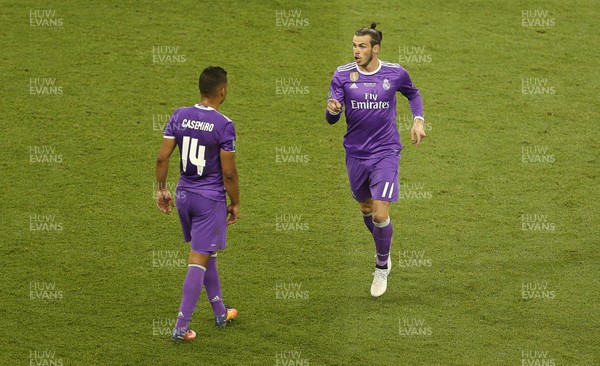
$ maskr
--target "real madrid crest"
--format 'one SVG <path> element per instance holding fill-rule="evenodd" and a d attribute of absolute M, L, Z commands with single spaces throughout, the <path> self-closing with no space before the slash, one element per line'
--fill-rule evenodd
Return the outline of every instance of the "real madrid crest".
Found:
<path fill-rule="evenodd" d="M 358 76 L 358 72 L 351 72 L 350 75 L 350 80 L 354 82 L 358 80 L 359 74 Z"/>
<path fill-rule="evenodd" d="M 383 83 L 382 87 L 383 85 L 383 89 L 388 90 L 390 88 L 390 84 L 388 79 L 384 79 Z"/>

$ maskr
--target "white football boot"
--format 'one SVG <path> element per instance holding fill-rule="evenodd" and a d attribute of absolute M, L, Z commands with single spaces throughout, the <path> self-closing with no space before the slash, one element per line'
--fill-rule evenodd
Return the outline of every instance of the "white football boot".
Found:
<path fill-rule="evenodd" d="M 371 295 L 374 297 L 380 297 L 386 292 L 387 288 L 387 278 L 391 271 L 392 263 L 391 258 L 391 254 L 388 258 L 388 269 L 382 269 L 376 268 L 372 275 L 374 276 L 371 288 Z"/>

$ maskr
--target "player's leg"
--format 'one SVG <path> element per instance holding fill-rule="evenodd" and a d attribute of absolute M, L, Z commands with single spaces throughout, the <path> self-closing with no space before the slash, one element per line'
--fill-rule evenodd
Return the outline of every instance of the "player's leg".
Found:
<path fill-rule="evenodd" d="M 226 325 L 228 321 L 230 321 L 237 317 L 237 310 L 229 307 L 223 303 L 219 276 L 217 264 L 217 253 L 213 253 L 209 261 L 204 279 L 204 284 L 207 296 L 212 307 L 215 319 L 215 325 L 222 327 Z"/>
<path fill-rule="evenodd" d="M 373 200 L 373 219 L 374 227 L 373 234 L 376 246 L 377 254 L 377 260 L 376 264 L 377 268 L 385 269 L 389 269 L 388 264 L 393 232 L 393 227 L 389 216 L 390 202 L 387 201 Z"/>
<path fill-rule="evenodd" d="M 203 197 L 184 191 L 178 191 L 176 203 L 182 227 L 185 242 L 191 242 L 188 263 L 188 270 L 183 284 L 181 301 L 175 328 L 171 337 L 173 341 L 193 340 L 196 336 L 195 332 L 189 329 L 189 324 L 201 292 L 207 265 L 213 250 L 211 250 L 207 243 L 202 237 L 201 232 L 206 228 L 203 224 L 206 220 L 205 209 L 203 206 Z"/>
<path fill-rule="evenodd" d="M 377 252 L 377 267 L 383 269 L 387 268 L 393 233 L 393 226 L 391 222 L 389 214 L 391 203 L 398 201 L 399 189 L 399 165 L 400 155 L 382 158 L 375 163 L 370 177 L 371 185 L 370 187 L 373 198 L 373 216 L 374 228 L 373 235 L 375 240 Z"/>
<path fill-rule="evenodd" d="M 374 226 L 373 235 L 376 247 L 377 259 L 373 283 L 371 289 L 372 296 L 377 297 L 386 292 L 387 288 L 387 277 L 391 269 L 391 263 L 389 259 L 393 234 L 393 227 L 389 216 L 390 204 L 398 200 L 399 184 L 398 178 L 399 174 L 399 155 L 383 158 L 375 163 L 370 178 L 370 186 L 373 199 L 373 214 L 372 212 Z"/>
<path fill-rule="evenodd" d="M 373 225 L 371 213 L 372 213 L 372 204 L 371 195 L 368 178 L 369 177 L 368 164 L 365 164 L 365 159 L 357 159 L 346 156 L 346 164 L 350 188 L 354 199 L 358 201 L 360 210 L 366 227 L 372 234 L 373 230 Z"/>
<path fill-rule="evenodd" d="M 183 284 L 182 293 L 182 297 L 175 328 L 171 337 L 173 341 L 191 340 L 195 338 L 195 332 L 188 330 L 188 326 L 199 295 L 198 290 L 192 286 L 198 281 L 194 281 L 195 278 L 204 276 L 205 267 L 200 264 L 201 260 L 196 263 L 191 263 L 198 258 L 191 258 L 191 251 L 188 261 L 188 270 Z M 191 194 L 186 191 L 177 189 L 176 198 L 177 211 L 180 219 L 184 241 L 191 242 L 192 217 L 190 213 L 191 199 Z M 193 303 L 191 311 L 187 310 L 192 304 Z M 193 295 L 198 291 L 198 296 Z"/>
<path fill-rule="evenodd" d="M 207 296 L 210 303 L 212 307 L 215 317 L 225 315 L 226 313 L 226 309 L 223 303 L 222 298 L 222 293 L 220 285 L 220 281 L 217 266 L 217 254 L 215 253 L 211 255 L 204 279 L 204 284 L 206 291 Z"/>
<path fill-rule="evenodd" d="M 373 202 L 371 198 L 367 199 L 359 202 L 360 208 L 360 210 L 362 214 L 365 225 L 372 235 L 374 226 L 372 214 L 373 210 Z"/>
<path fill-rule="evenodd" d="M 188 269 L 183 285 L 182 292 L 182 296 L 176 324 L 172 337 L 174 341 L 190 340 L 194 339 L 196 335 L 194 331 L 188 329 L 190 321 L 197 304 L 202 288 L 204 280 L 206 268 L 210 257 L 210 253 L 201 253 L 190 250 Z"/>
<path fill-rule="evenodd" d="M 207 296 L 213 310 L 216 325 L 221 327 L 226 325 L 228 321 L 233 320 L 237 315 L 237 310 L 229 307 L 223 303 L 217 261 L 217 251 L 210 256 L 204 280 L 204 284 Z M 227 218 L 227 207 L 225 202 L 219 202 L 208 200 L 207 199 L 205 205 L 207 209 L 208 222 L 207 227 L 213 228 L 204 234 L 204 239 L 210 244 L 212 249 L 221 250 L 225 249 L 226 240 Z"/>

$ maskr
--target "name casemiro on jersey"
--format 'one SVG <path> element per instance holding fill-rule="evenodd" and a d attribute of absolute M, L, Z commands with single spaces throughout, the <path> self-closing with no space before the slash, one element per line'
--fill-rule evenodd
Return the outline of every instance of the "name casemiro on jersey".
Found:
<path fill-rule="evenodd" d="M 189 128 L 202 131 L 207 131 L 212 132 L 214 128 L 214 124 L 212 123 L 200 121 L 184 119 L 182 122 L 182 128 Z"/>

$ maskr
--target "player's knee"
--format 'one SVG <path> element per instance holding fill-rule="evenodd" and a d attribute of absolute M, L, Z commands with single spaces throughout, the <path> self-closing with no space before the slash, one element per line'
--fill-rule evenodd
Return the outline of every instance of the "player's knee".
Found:
<path fill-rule="evenodd" d="M 389 217 L 387 210 L 383 210 L 379 211 L 376 211 L 372 213 L 373 221 L 376 223 L 384 223 Z"/>
<path fill-rule="evenodd" d="M 195 265 L 200 265 L 204 267 L 206 267 L 210 258 L 212 253 L 197 252 L 193 250 L 190 250 L 190 254 L 188 258 L 188 264 Z"/>
<path fill-rule="evenodd" d="M 361 204 L 360 206 L 360 210 L 363 215 L 368 215 L 372 214 L 372 206 L 366 205 Z"/>

